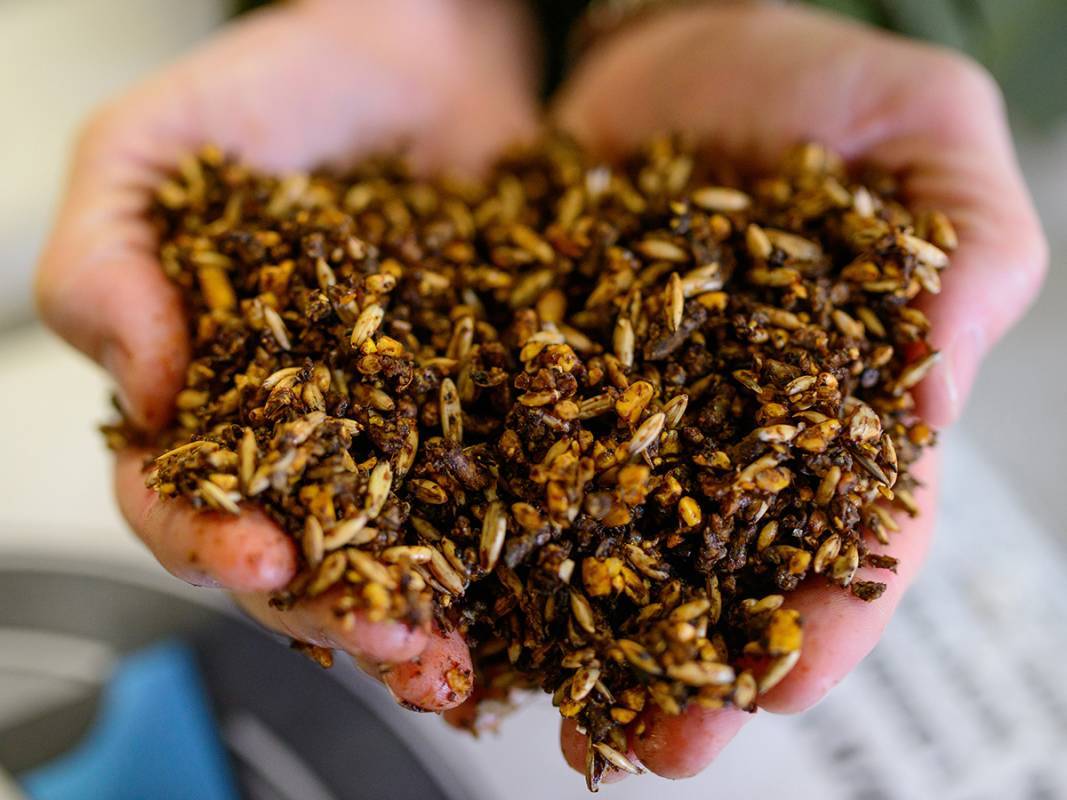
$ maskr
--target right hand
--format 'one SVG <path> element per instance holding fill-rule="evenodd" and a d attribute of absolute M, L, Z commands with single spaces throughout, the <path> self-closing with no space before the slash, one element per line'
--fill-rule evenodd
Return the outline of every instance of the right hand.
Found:
<path fill-rule="evenodd" d="M 75 151 L 65 198 L 38 268 L 37 293 L 42 316 L 59 334 L 111 372 L 129 420 L 149 431 L 167 423 L 190 356 L 187 327 L 178 294 L 157 264 L 155 235 L 144 217 L 155 187 L 181 156 L 209 142 L 261 169 L 283 171 L 346 163 L 377 150 L 408 143 L 415 166 L 479 167 L 501 147 L 529 134 L 535 125 L 534 76 L 526 20 L 516 5 L 488 0 L 392 0 L 388 3 L 349 3 L 336 0 L 317 0 L 269 9 L 246 17 L 199 50 L 99 110 L 86 127 Z M 193 584 L 227 587 L 256 619 L 296 639 L 349 652 L 364 666 L 395 664 L 384 679 L 400 700 L 435 711 L 460 702 L 442 677 L 452 666 L 471 667 L 467 648 L 459 637 L 364 620 L 346 629 L 331 612 L 329 595 L 279 613 L 267 604 L 271 592 L 285 587 L 298 568 L 294 542 L 261 513 L 250 511 L 236 517 L 197 512 L 186 501 L 162 501 L 144 486 L 143 453 L 123 452 L 117 459 L 116 492 L 124 516 L 165 568 Z M 418 667 L 401 663 L 419 657 Z"/>
<path fill-rule="evenodd" d="M 995 84 L 978 66 L 951 52 L 886 34 L 804 6 L 757 3 L 697 3 L 671 7 L 636 21 L 593 48 L 556 99 L 557 121 L 593 149 L 610 154 L 622 152 L 662 131 L 684 131 L 742 166 L 757 172 L 771 167 L 792 144 L 814 139 L 853 160 L 872 162 L 901 176 L 903 194 L 911 205 L 944 210 L 960 235 L 942 293 L 926 300 L 933 344 L 944 356 L 917 392 L 922 417 L 938 427 L 957 418 L 985 351 L 1019 318 L 1039 288 L 1047 263 L 1047 244 L 1015 159 L 1003 104 Z M 922 510 L 916 519 L 901 519 L 889 552 L 900 559 L 899 571 L 877 574 L 889 587 L 878 601 L 869 604 L 816 580 L 809 581 L 785 601 L 804 619 L 804 651 L 789 677 L 758 701 L 761 709 L 789 714 L 810 707 L 857 665 L 875 645 L 926 554 L 936 519 L 938 453 L 930 452 L 912 470 L 922 485 L 915 498 Z M 633 753 L 648 769 L 664 777 L 687 777 L 704 769 L 752 715 L 730 707 L 712 710 L 691 706 L 675 717 L 650 709 L 631 738 Z M 587 744 L 570 721 L 564 723 L 562 745 L 569 763 L 581 771 Z"/>

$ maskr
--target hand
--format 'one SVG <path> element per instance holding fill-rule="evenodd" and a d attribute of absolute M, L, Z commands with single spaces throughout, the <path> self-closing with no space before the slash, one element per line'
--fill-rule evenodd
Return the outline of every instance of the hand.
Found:
<path fill-rule="evenodd" d="M 976 64 L 949 52 L 891 36 L 816 11 L 751 4 L 680 7 L 634 24 L 593 49 L 559 97 L 554 111 L 561 125 L 606 154 L 623 150 L 657 133 L 679 130 L 692 133 L 742 164 L 769 169 L 788 146 L 804 140 L 820 141 L 851 159 L 869 160 L 901 174 L 906 194 L 915 205 L 943 210 L 955 225 L 960 242 L 941 292 L 926 307 L 943 360 L 921 387 L 920 408 L 928 421 L 943 426 L 957 418 L 985 352 L 1020 316 L 1038 288 L 1048 260 L 1045 240 L 1017 167 L 998 89 Z M 790 676 L 760 701 L 764 709 L 792 713 L 812 705 L 872 649 L 920 565 L 932 532 L 937 489 L 936 453 L 915 469 L 927 486 L 917 497 L 923 511 L 917 519 L 903 520 L 890 551 L 901 559 L 899 574 L 889 576 L 886 594 L 870 605 L 832 588 L 811 583 L 788 599 L 805 619 L 805 650 Z M 650 770 L 666 777 L 691 776 L 705 767 L 751 715 L 732 709 L 713 711 L 695 708 L 673 719 L 651 712 L 644 736 L 632 736 L 632 751 Z M 585 739 L 565 722 L 561 741 L 566 759 L 581 772 L 584 768 Z"/>
<path fill-rule="evenodd" d="M 186 322 L 176 293 L 157 263 L 153 232 L 143 218 L 154 188 L 181 156 L 210 141 L 259 168 L 282 171 L 350 161 L 366 153 L 406 143 L 417 166 L 476 167 L 503 145 L 527 134 L 534 125 L 532 54 L 524 47 L 526 22 L 516 5 L 489 0 L 395 0 L 386 4 L 321 0 L 278 7 L 246 18 L 200 50 L 100 110 L 85 129 L 74 156 L 66 197 L 40 263 L 37 290 L 42 314 L 51 327 L 112 372 L 129 418 L 148 430 L 167 422 L 189 358 Z M 293 541 L 261 514 L 249 511 L 235 518 L 196 512 L 186 502 L 162 502 L 144 486 L 141 453 L 126 452 L 117 459 L 116 489 L 121 510 L 166 569 L 193 583 L 226 587 L 258 620 L 297 639 L 348 651 L 362 662 L 402 662 L 421 655 L 420 668 L 396 666 L 385 680 L 403 701 L 436 710 L 459 701 L 443 681 L 444 671 L 471 661 L 459 637 L 362 620 L 348 629 L 331 613 L 328 595 L 281 614 L 267 606 L 269 592 L 285 587 L 298 566 Z"/>

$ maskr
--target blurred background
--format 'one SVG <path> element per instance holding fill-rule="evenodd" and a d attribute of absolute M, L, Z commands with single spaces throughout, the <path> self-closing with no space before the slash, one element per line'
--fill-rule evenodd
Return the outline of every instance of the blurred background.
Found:
<path fill-rule="evenodd" d="M 201 0 L 0 0 L 0 176 L 0 419 L 6 419 L 0 502 L 0 797 L 110 797 L 86 789 L 125 769 L 133 797 L 263 798 L 448 797 L 584 797 L 586 790 L 555 754 L 555 712 L 545 701 L 530 704 L 481 743 L 448 731 L 438 719 L 401 712 L 377 689 L 343 668 L 322 673 L 236 619 L 221 598 L 184 588 L 167 576 L 128 535 L 111 502 L 109 458 L 93 426 L 107 416 L 107 380 L 34 322 L 30 291 L 34 260 L 46 232 L 79 123 L 95 105 L 208 36 L 243 4 Z M 650 777 L 605 790 L 620 799 L 655 791 L 669 797 L 777 798 L 786 785 L 794 798 L 1066 798 L 1067 697 L 1062 664 L 1067 663 L 1067 601 L 1057 588 L 1067 565 L 1067 493 L 1060 488 L 1067 465 L 1067 379 L 1064 372 L 1067 235 L 1067 3 L 1057 0 L 823 0 L 818 4 L 966 50 L 988 64 L 1005 88 L 1023 166 L 1050 239 L 1053 269 L 1033 311 L 987 360 L 964 419 L 945 437 L 946 487 L 933 557 L 877 651 L 829 699 L 801 718 L 768 718 L 748 727 L 706 775 L 675 785 Z M 136 781 L 150 778 L 167 773 L 171 794 L 136 793 Z M 757 770 L 771 752 L 780 768 Z"/>

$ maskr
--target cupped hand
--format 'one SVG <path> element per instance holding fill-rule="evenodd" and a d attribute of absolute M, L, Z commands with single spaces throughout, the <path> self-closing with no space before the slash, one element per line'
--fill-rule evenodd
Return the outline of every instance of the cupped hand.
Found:
<path fill-rule="evenodd" d="M 536 117 L 528 26 L 517 5 L 489 0 L 399 0 L 385 4 L 320 0 L 287 5 L 249 16 L 193 54 L 101 109 L 88 124 L 75 151 L 65 198 L 40 263 L 37 287 L 41 315 L 64 337 L 111 372 L 129 419 L 148 430 L 167 422 L 190 356 L 186 322 L 177 294 L 157 264 L 155 236 L 144 218 L 153 190 L 184 154 L 210 142 L 265 170 L 284 171 L 344 163 L 369 152 L 404 144 L 418 167 L 476 168 L 503 146 L 530 133 Z M 283 613 L 268 606 L 269 592 L 285 587 L 298 566 L 293 541 L 262 515 L 250 511 L 234 517 L 196 512 L 184 501 L 162 502 L 144 486 L 143 453 L 125 452 L 117 460 L 116 489 L 121 509 L 134 529 L 167 570 L 194 583 L 233 589 L 243 607 L 263 623 L 302 641 L 349 651 L 365 666 L 419 659 L 418 669 L 399 664 L 384 677 L 394 694 L 407 703 L 437 710 L 460 701 L 445 685 L 443 676 L 453 666 L 471 666 L 466 648 L 458 638 L 357 618 L 354 627 L 332 615 L 328 595 Z"/>
<path fill-rule="evenodd" d="M 999 91 L 982 69 L 958 55 L 804 9 L 749 3 L 680 7 L 639 21 L 593 48 L 558 98 L 554 113 L 560 125 L 605 154 L 623 151 L 657 133 L 685 131 L 749 168 L 770 168 L 789 146 L 808 139 L 824 143 L 850 160 L 867 160 L 901 174 L 904 193 L 913 205 L 945 211 L 958 232 L 959 242 L 941 292 L 925 308 L 932 323 L 932 340 L 944 357 L 920 388 L 920 409 L 934 425 L 947 425 L 959 414 L 985 351 L 1020 317 L 1039 286 L 1048 260 L 1045 240 L 1017 166 Z M 902 561 L 897 574 L 888 576 L 886 593 L 871 605 L 830 587 L 807 585 L 787 600 L 805 619 L 805 650 L 794 671 L 759 703 L 770 711 L 793 712 L 812 705 L 872 649 L 921 563 L 931 535 L 937 491 L 937 464 L 933 453 L 914 470 L 926 487 L 916 495 L 922 514 L 902 521 L 889 550 Z M 741 711 L 693 709 L 678 717 L 647 716 L 643 734 L 630 737 L 633 753 L 652 771 L 671 778 L 692 775 L 703 769 L 751 716 Z M 561 741 L 567 761 L 583 772 L 586 739 L 565 724 Z"/>

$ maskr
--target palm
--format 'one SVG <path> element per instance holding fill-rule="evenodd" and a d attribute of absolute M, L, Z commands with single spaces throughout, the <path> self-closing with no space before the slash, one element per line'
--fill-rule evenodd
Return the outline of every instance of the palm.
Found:
<path fill-rule="evenodd" d="M 562 126 L 609 154 L 627 148 L 658 132 L 687 131 L 747 167 L 770 167 L 788 146 L 804 139 L 821 141 L 850 159 L 867 159 L 900 173 L 910 203 L 945 210 L 958 229 L 961 240 L 943 291 L 927 309 L 934 326 L 932 339 L 945 355 L 942 367 L 928 378 L 921 399 L 923 413 L 936 424 L 948 424 L 958 413 L 985 348 L 1017 318 L 1037 287 L 1044 262 L 1044 242 L 1016 167 L 995 87 L 978 69 L 951 55 L 806 11 L 751 6 L 681 9 L 639 24 L 593 52 L 560 97 L 555 112 Z M 921 562 L 931 535 L 937 491 L 937 457 L 930 456 L 915 470 L 927 487 L 918 495 L 922 515 L 902 522 L 890 549 L 902 562 L 882 599 L 871 605 L 812 583 L 789 598 L 805 617 L 805 652 L 793 673 L 760 703 L 771 711 L 796 711 L 813 704 L 871 650 Z M 651 719 L 647 734 L 631 742 L 636 754 L 653 771 L 673 778 L 699 772 L 750 716 L 730 709 L 719 711 L 693 710 L 680 717 Z M 562 745 L 570 763 L 581 769 L 585 740 L 566 728 Z"/>

